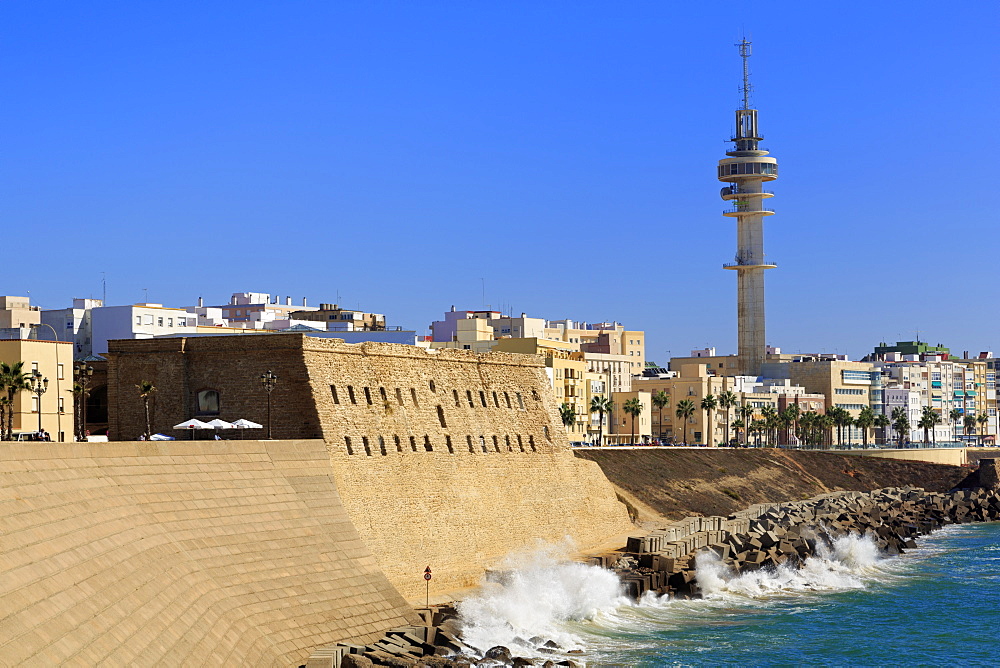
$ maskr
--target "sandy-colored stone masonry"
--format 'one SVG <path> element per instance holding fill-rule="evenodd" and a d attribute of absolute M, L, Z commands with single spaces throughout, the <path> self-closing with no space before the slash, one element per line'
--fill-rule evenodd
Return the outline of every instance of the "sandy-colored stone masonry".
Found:
<path fill-rule="evenodd" d="M 569 536 L 581 549 L 630 530 L 627 512 L 597 466 L 573 456 L 540 357 L 507 353 L 478 354 L 450 348 L 431 352 L 411 346 L 375 343 L 353 344 L 292 334 L 247 336 L 111 342 L 109 375 L 113 434 L 136 435 L 142 431 L 142 408 L 133 386 L 145 378 L 158 386 L 153 430 L 162 430 L 191 416 L 198 388 L 211 388 L 220 392 L 220 418 L 230 420 L 243 416 L 263 423 L 263 396 L 256 378 L 268 368 L 281 377 L 273 396 L 274 437 L 321 437 L 326 440 L 335 477 L 346 509 L 392 583 L 406 596 L 416 599 L 423 590 L 421 575 L 427 564 L 434 568 L 436 586 L 443 590 L 472 585 L 505 555 L 540 540 L 560 541 Z"/>
<path fill-rule="evenodd" d="M 313 647 L 340 640 L 373 638 L 390 626 L 415 622 L 414 614 L 384 576 L 344 510 L 330 469 L 328 448 L 319 440 L 78 444 L 4 444 L 0 458 L 0 665 L 133 665 L 300 665 Z"/>

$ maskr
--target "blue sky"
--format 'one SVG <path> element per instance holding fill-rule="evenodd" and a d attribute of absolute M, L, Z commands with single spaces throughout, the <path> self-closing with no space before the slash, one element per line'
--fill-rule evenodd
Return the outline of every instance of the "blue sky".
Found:
<path fill-rule="evenodd" d="M 763 141 L 782 166 L 766 228 L 766 250 L 781 267 L 768 273 L 768 342 L 790 351 L 835 350 L 858 358 L 881 340 L 921 338 L 962 350 L 1000 350 L 993 288 L 997 253 L 994 161 L 999 59 L 994 35 L 1000 12 L 996 3 L 609 2 L 7 2 L 0 4 L 0 215 L 6 260 L 0 265 L 0 293 L 26 294 L 45 308 L 64 308 L 74 296 L 100 296 L 102 272 L 107 274 L 109 304 L 149 300 L 174 305 L 225 302 L 234 291 L 262 291 L 384 312 L 391 323 L 421 330 L 452 305 L 472 309 L 488 305 L 554 319 L 617 320 L 647 331 L 648 357 L 659 360 L 710 344 L 728 353 L 735 349 L 735 275 L 720 268 L 736 250 L 734 222 L 722 216 L 714 165 L 724 156 L 739 98 L 740 62 L 735 44 L 744 32 L 755 42 L 751 62 Z"/>

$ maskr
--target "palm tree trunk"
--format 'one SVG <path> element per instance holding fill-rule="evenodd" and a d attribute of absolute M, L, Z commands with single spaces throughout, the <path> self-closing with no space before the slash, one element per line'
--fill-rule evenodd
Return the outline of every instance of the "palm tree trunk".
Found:
<path fill-rule="evenodd" d="M 145 426 L 146 424 L 146 439 L 148 440 L 151 435 L 151 429 L 149 413 L 149 405 L 148 398 L 144 398 Z"/>

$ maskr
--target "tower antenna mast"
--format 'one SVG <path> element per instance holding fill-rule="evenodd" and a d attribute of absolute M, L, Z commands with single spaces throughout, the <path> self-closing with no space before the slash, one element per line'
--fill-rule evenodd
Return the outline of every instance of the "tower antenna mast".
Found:
<path fill-rule="evenodd" d="M 742 109 L 746 110 L 750 108 L 750 95 L 753 89 L 752 85 L 750 82 L 749 57 L 751 56 L 751 42 L 744 38 L 736 46 L 740 48 L 740 53 L 743 63 L 743 81 L 741 89 L 742 95 Z"/>

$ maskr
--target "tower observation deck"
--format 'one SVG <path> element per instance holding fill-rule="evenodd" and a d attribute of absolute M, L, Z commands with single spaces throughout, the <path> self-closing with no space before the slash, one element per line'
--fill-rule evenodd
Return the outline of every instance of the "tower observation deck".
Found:
<path fill-rule="evenodd" d="M 722 188 L 721 197 L 733 206 L 724 210 L 723 215 L 737 220 L 737 250 L 734 261 L 722 266 L 737 273 L 738 287 L 738 371 L 744 375 L 759 375 L 766 356 L 764 277 L 764 270 L 778 266 L 765 257 L 763 242 L 763 219 L 775 213 L 764 204 L 774 194 L 762 188 L 764 183 L 776 179 L 778 175 L 777 161 L 757 146 L 761 140 L 757 124 L 757 109 L 750 109 L 750 95 L 752 88 L 749 78 L 748 60 L 751 54 L 751 43 L 744 38 L 738 45 L 743 62 L 742 108 L 736 111 L 736 132 L 730 141 L 735 143 L 734 149 L 726 153 L 728 157 L 719 161 L 718 180 L 730 184 Z"/>

